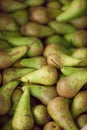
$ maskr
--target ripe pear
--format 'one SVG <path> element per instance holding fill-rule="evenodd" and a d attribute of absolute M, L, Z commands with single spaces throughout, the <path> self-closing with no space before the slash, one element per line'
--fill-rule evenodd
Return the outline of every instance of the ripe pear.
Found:
<path fill-rule="evenodd" d="M 84 15 L 86 13 L 87 7 L 87 1 L 85 0 L 80 1 L 82 0 L 73 0 L 70 5 L 68 9 L 67 9 L 62 13 L 59 15 L 58 16 L 56 19 L 61 22 L 67 22 L 67 21 L 72 19 L 77 18 Z"/>
<path fill-rule="evenodd" d="M 80 115 L 80 116 L 76 118 L 76 122 L 79 127 L 79 128 L 83 128 L 87 123 L 87 114 L 84 114 Z"/>
<path fill-rule="evenodd" d="M 64 129 L 67 130 L 79 130 L 74 122 L 74 121 L 71 114 L 69 107 L 69 104 L 67 99 L 62 97 L 57 97 L 55 98 L 50 101 L 49 102 L 47 106 L 47 109 L 49 114 L 54 121 Z"/>
<path fill-rule="evenodd" d="M 47 111 L 47 109 L 45 105 L 40 104 L 35 106 L 32 108 L 32 113 L 34 118 L 37 125 L 43 126 L 48 122 L 51 120 L 51 119 Z"/>
<path fill-rule="evenodd" d="M 36 70 L 32 72 L 27 74 L 20 79 L 22 82 L 36 83 L 44 85 L 52 85 L 56 83 L 58 79 L 59 74 L 58 73 L 56 68 L 50 65 L 46 65 L 42 67 L 41 68 Z"/>
<path fill-rule="evenodd" d="M 45 0 L 37 0 L 39 1 L 33 0 L 25 0 L 25 2 L 23 2 L 29 6 L 39 6 L 45 3 Z"/>
<path fill-rule="evenodd" d="M 82 91 L 78 93 L 74 98 L 72 104 L 72 108 L 71 106 L 72 110 L 71 109 L 72 113 L 72 114 L 74 118 L 85 112 L 87 112 L 87 91 Z"/>
<path fill-rule="evenodd" d="M 13 117 L 12 124 L 13 129 L 16 130 L 31 130 L 32 129 L 34 124 L 34 120 L 32 116 L 30 104 L 30 94 L 28 89 L 25 89 L 24 92 L 21 97 L 17 106 L 15 113 Z"/>
<path fill-rule="evenodd" d="M 30 89 L 30 91 L 31 95 L 38 99 L 39 100 L 45 105 L 47 105 L 50 100 L 58 96 L 56 89 L 56 86 L 45 86 L 34 84 L 29 84 L 27 85 L 22 87 L 22 89 L 25 89 L 26 87 Z"/>
<path fill-rule="evenodd" d="M 12 125 L 12 119 L 11 119 L 3 126 L 2 130 L 13 130 Z"/>
<path fill-rule="evenodd" d="M 67 98 L 71 98 L 75 96 L 87 81 L 87 71 L 86 70 L 83 70 L 79 71 L 68 76 L 66 76 L 58 81 L 57 86 L 57 91 L 59 95 Z"/>
<path fill-rule="evenodd" d="M 43 129 L 44 130 L 62 130 L 62 128 L 58 125 L 59 124 L 54 121 L 48 121 L 50 122 L 46 123 Z"/>
<path fill-rule="evenodd" d="M 0 90 L 0 115 L 5 115 L 9 110 L 11 106 L 11 97 L 13 92 L 16 87 L 17 87 L 18 83 L 17 81 L 13 81 L 9 82 L 1 87 Z M 4 107 L 3 108 L 3 106 L 4 106 Z"/>

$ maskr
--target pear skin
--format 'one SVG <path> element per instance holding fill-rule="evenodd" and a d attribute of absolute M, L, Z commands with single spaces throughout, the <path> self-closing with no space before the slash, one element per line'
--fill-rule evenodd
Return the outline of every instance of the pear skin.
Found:
<path fill-rule="evenodd" d="M 71 98 L 75 96 L 87 81 L 87 71 L 85 70 L 81 70 L 81 71 L 74 73 L 68 76 L 66 76 L 58 81 L 57 86 L 57 91 L 59 95 L 67 98 Z"/>
<path fill-rule="evenodd" d="M 81 115 L 76 118 L 76 122 L 79 127 L 79 128 L 83 128 L 87 123 L 87 114 L 83 114 Z"/>
<path fill-rule="evenodd" d="M 11 97 L 13 92 L 16 87 L 17 87 L 18 83 L 17 81 L 12 81 L 10 82 L 9 82 L 1 87 L 0 90 L 0 115 L 2 115 L 6 114 L 9 110 L 11 106 Z M 3 106 L 4 106 L 4 107 L 3 108 Z"/>
<path fill-rule="evenodd" d="M 19 101 L 19 102 L 16 109 L 15 113 L 13 117 L 12 124 L 13 129 L 16 130 L 20 130 L 18 129 L 23 130 L 31 130 L 32 129 L 34 124 L 34 120 L 32 116 L 30 105 L 30 94 L 28 89 L 26 89 L 22 95 L 20 100 Z"/>
<path fill-rule="evenodd" d="M 10 46 L 8 42 L 2 39 L 2 41 L 0 38 L 0 49 L 5 49 L 12 48 L 11 44 Z"/>
<path fill-rule="evenodd" d="M 36 3 L 36 0 L 26 0 L 25 3 L 26 4 L 29 6 L 39 6 L 43 4 L 44 4 L 45 0 L 38 0 Z"/>
<path fill-rule="evenodd" d="M 53 9 L 57 8 L 55 9 L 60 9 L 61 7 L 61 6 L 60 2 L 56 1 L 50 1 L 45 5 L 49 8 Z"/>
<path fill-rule="evenodd" d="M 49 102 L 47 106 L 47 109 L 49 114 L 54 121 L 64 129 L 67 130 L 79 130 L 74 122 L 71 114 L 69 108 L 69 104 L 66 98 L 61 97 L 57 97 L 55 98 L 50 101 Z"/>
<path fill-rule="evenodd" d="M 22 82 L 39 83 L 37 84 L 48 85 L 52 85 L 56 83 L 58 79 L 58 75 L 59 75 L 55 67 L 54 67 L 50 65 L 46 65 L 42 67 L 41 68 L 36 70 L 32 72 L 27 74 L 20 79 Z"/>
<path fill-rule="evenodd" d="M 85 112 L 87 112 L 87 91 L 82 91 L 78 93 L 74 98 L 72 104 L 72 111 L 71 109 L 72 113 L 72 114 L 74 118 Z"/>
<path fill-rule="evenodd" d="M 12 119 L 11 119 L 3 126 L 2 130 L 13 130 L 12 125 Z"/>

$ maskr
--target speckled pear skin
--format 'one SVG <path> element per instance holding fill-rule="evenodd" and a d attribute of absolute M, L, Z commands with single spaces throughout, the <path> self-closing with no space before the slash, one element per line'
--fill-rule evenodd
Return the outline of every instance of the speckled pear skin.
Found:
<path fill-rule="evenodd" d="M 72 114 L 74 118 L 85 112 L 87 112 L 87 91 L 82 91 L 78 93 L 74 98 L 72 104 L 72 111 L 71 109 L 72 113 Z"/>
<path fill-rule="evenodd" d="M 63 129 L 70 130 L 79 130 L 75 123 L 74 122 L 71 114 L 69 108 L 69 104 L 67 99 L 62 97 L 57 97 L 55 98 L 48 103 L 47 108 L 49 114 L 54 121 L 60 125 Z"/>
<path fill-rule="evenodd" d="M 34 124 L 34 120 L 32 116 L 30 105 L 30 94 L 28 89 L 25 89 L 23 94 L 22 95 L 22 96 L 18 104 L 12 121 L 12 126 L 14 130 L 20 130 L 18 129 L 23 130 L 28 130 L 26 129 L 31 130 L 32 129 Z"/>

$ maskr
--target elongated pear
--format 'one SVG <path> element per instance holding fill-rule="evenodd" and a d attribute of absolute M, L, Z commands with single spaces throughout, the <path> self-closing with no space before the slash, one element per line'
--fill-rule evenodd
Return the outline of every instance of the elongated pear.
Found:
<path fill-rule="evenodd" d="M 13 130 L 12 125 L 12 119 L 11 119 L 3 126 L 2 130 Z"/>
<path fill-rule="evenodd" d="M 47 122 L 43 128 L 43 130 L 62 130 L 62 128 L 58 125 L 59 124 L 54 121 L 49 121 L 48 124 Z"/>
<path fill-rule="evenodd" d="M 10 12 L 22 9 L 24 9 L 28 6 L 25 4 L 17 1 L 11 0 L 0 0 L 0 8 L 1 10 L 6 12 Z"/>
<path fill-rule="evenodd" d="M 77 31 L 77 29 L 72 25 L 68 23 L 61 23 L 54 20 L 54 21 L 49 22 L 48 25 L 54 29 L 56 33 L 61 34 L 67 34 L 72 33 Z"/>
<path fill-rule="evenodd" d="M 30 94 L 28 89 L 26 89 L 22 95 L 20 100 L 17 106 L 15 113 L 13 117 L 12 124 L 13 129 L 16 130 L 31 130 L 32 129 L 34 124 L 34 120 L 32 116 L 30 104 Z"/>
<path fill-rule="evenodd" d="M 22 59 L 18 61 L 14 64 L 14 67 L 18 67 L 16 68 L 21 67 L 30 67 L 35 69 L 39 69 L 40 68 L 47 64 L 47 62 L 46 58 L 42 56 L 37 56 L 39 57 L 35 57 Z"/>
<path fill-rule="evenodd" d="M 11 44 L 10 46 L 9 43 L 7 41 L 3 40 L 0 39 L 0 49 L 5 49 L 12 48 Z"/>
<path fill-rule="evenodd" d="M 47 105 L 50 100 L 58 96 L 56 89 L 56 86 L 46 86 L 34 84 L 29 85 L 31 84 L 25 86 L 24 85 L 22 89 L 25 89 L 27 86 L 28 90 L 29 88 L 30 90 L 31 95 L 38 99 L 45 105 Z"/>
<path fill-rule="evenodd" d="M 74 33 L 65 35 L 65 39 L 72 43 L 75 47 L 83 47 L 87 46 L 87 31 L 85 30 L 80 30 Z"/>
<path fill-rule="evenodd" d="M 79 127 L 79 128 L 83 128 L 87 123 L 87 114 L 84 114 L 80 115 L 80 116 L 76 118 L 76 122 Z"/>
<path fill-rule="evenodd" d="M 27 74 L 20 79 L 22 82 L 39 83 L 37 84 L 47 85 L 51 85 L 55 84 L 58 79 L 59 74 L 58 73 L 55 67 L 54 67 L 50 65 L 46 65 L 42 67 L 41 68 L 36 70 L 32 72 Z"/>
<path fill-rule="evenodd" d="M 20 99 L 23 93 L 21 89 L 20 88 L 16 88 L 13 93 L 12 96 L 12 105 L 9 111 L 9 115 L 12 116 L 14 115 L 16 109 Z"/>
<path fill-rule="evenodd" d="M 11 106 L 11 97 L 13 92 L 16 87 L 17 87 L 18 83 L 17 81 L 12 81 L 4 85 L 0 88 L 0 115 L 5 115 L 9 110 Z M 4 107 L 3 108 L 3 106 L 4 106 Z"/>
<path fill-rule="evenodd" d="M 83 86 L 86 82 L 87 84 L 87 71 L 86 70 L 83 70 L 79 71 L 68 76 L 66 76 L 58 81 L 57 86 L 57 91 L 59 95 L 67 98 L 71 98 L 75 96 Z"/>
<path fill-rule="evenodd" d="M 85 0 L 80 1 L 82 0 L 73 0 L 71 3 L 70 7 L 67 9 L 56 18 L 57 20 L 61 22 L 65 22 L 75 18 L 77 18 L 84 15 L 86 13 L 87 7 L 87 1 Z"/>
<path fill-rule="evenodd" d="M 74 98 L 72 104 L 72 108 L 71 106 L 72 110 L 71 109 L 72 113 L 72 114 L 74 118 L 85 112 L 87 112 L 87 91 L 82 91 L 78 93 Z"/>
<path fill-rule="evenodd" d="M 47 109 L 49 114 L 54 121 L 60 125 L 63 129 L 68 130 L 79 130 L 74 122 L 69 108 L 69 104 L 67 99 L 62 97 L 57 97 L 55 98 L 50 101 L 49 102 L 47 106 Z"/>
<path fill-rule="evenodd" d="M 38 0 L 36 3 L 36 0 L 26 0 L 25 3 L 26 4 L 29 6 L 39 6 L 45 3 L 45 0 Z"/>
<path fill-rule="evenodd" d="M 10 17 L 9 16 L 8 14 L 4 13 L 0 13 L 0 31 L 18 31 L 19 29 L 17 25 L 14 20 Z M 7 2 L 6 1 L 6 3 L 7 3 Z"/>
<path fill-rule="evenodd" d="M 26 36 L 33 36 L 42 38 L 45 37 L 49 36 L 55 33 L 54 29 L 51 28 L 47 26 L 38 24 L 39 23 L 33 22 L 29 22 L 25 24 L 21 27 L 21 33 Z"/>
<path fill-rule="evenodd" d="M 48 122 L 51 120 L 51 119 L 47 111 L 47 109 L 45 105 L 40 104 L 35 106 L 32 108 L 32 113 L 36 123 L 37 124 L 41 126 L 43 126 Z"/>
<path fill-rule="evenodd" d="M 10 81 L 15 80 L 19 80 L 19 78 L 30 72 L 34 71 L 34 69 L 32 68 L 7 68 L 9 69 L 5 69 L 3 72 L 3 84 L 5 84 Z M 8 75 L 9 75 L 9 76 L 8 77 Z"/>
<path fill-rule="evenodd" d="M 5 50 L 4 49 L 0 49 L 0 69 L 4 69 L 7 68 L 17 61 L 19 59 L 25 55 L 27 51 L 27 46 L 20 46 L 22 47 L 17 47 Z"/>

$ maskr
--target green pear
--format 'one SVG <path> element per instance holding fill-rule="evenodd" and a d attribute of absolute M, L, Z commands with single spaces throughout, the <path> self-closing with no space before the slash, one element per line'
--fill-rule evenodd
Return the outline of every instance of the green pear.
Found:
<path fill-rule="evenodd" d="M 9 16 L 8 14 L 4 13 L 0 13 L 0 31 L 18 31 L 19 29 L 19 28 L 15 21 L 10 17 Z M 7 2 L 6 1 L 6 3 L 7 3 Z"/>
<path fill-rule="evenodd" d="M 62 128 L 58 125 L 59 124 L 54 121 L 50 121 L 44 125 L 43 130 L 62 130 Z"/>
<path fill-rule="evenodd" d="M 15 89 L 12 95 L 12 105 L 9 111 L 9 115 L 12 116 L 14 115 L 16 109 L 20 99 L 23 93 L 21 89 L 20 88 L 16 88 L 18 89 Z"/>
<path fill-rule="evenodd" d="M 25 10 L 18 10 L 16 11 L 11 13 L 10 16 L 20 25 L 22 25 L 26 23 L 26 21 L 27 23 L 29 19 L 28 12 Z"/>
<path fill-rule="evenodd" d="M 3 126 L 2 130 L 13 130 L 12 125 L 12 119 L 11 119 Z"/>
<path fill-rule="evenodd" d="M 87 71 L 86 70 L 83 70 L 79 71 L 68 76 L 66 76 L 58 81 L 57 86 L 57 91 L 59 95 L 67 98 L 71 98 L 75 96 L 87 81 Z"/>
<path fill-rule="evenodd" d="M 4 69 L 10 66 L 14 63 L 19 59 L 25 55 L 27 51 L 27 46 L 20 46 L 22 47 L 17 47 L 9 49 L 3 50 L 5 49 L 0 49 L 0 69 Z"/>
<path fill-rule="evenodd" d="M 76 47 L 83 47 L 87 46 L 87 31 L 85 30 L 78 30 L 78 31 L 70 34 L 66 34 L 65 37 L 66 41 L 67 39 L 69 43 L 70 42 Z"/>
<path fill-rule="evenodd" d="M 23 2 L 29 6 L 39 6 L 45 3 L 45 0 L 38 0 L 36 3 L 36 0 L 25 0 L 27 1 Z"/>
<path fill-rule="evenodd" d="M 70 19 L 70 24 L 71 22 L 73 26 L 74 25 L 77 29 L 83 29 L 87 28 L 87 21 L 86 23 L 87 19 L 87 15 L 83 15 L 85 16 L 82 16 L 78 18 L 71 20 Z"/>
<path fill-rule="evenodd" d="M 61 23 L 54 20 L 54 21 L 49 22 L 48 25 L 55 30 L 56 33 L 61 34 L 68 34 L 76 32 L 77 30 L 74 26 L 68 23 Z"/>
<path fill-rule="evenodd" d="M 47 109 L 45 105 L 40 104 L 35 106 L 32 108 L 32 113 L 34 118 L 37 125 L 43 126 L 48 122 L 51 120 L 51 119 L 47 111 Z"/>
<path fill-rule="evenodd" d="M 17 81 L 13 81 L 9 82 L 1 87 L 0 90 L 0 115 L 5 115 L 9 110 L 11 106 L 11 97 L 13 92 L 16 87 L 17 87 L 18 83 Z M 4 106 L 4 107 L 3 108 L 3 106 Z"/>
<path fill-rule="evenodd" d="M 22 9 L 24 9 L 28 6 L 25 4 L 17 1 L 11 0 L 0 0 L 0 9 L 3 11 L 7 12 L 11 12 Z"/>
<path fill-rule="evenodd" d="M 27 74 L 20 79 L 22 82 L 38 83 L 38 84 L 47 85 L 52 85 L 56 83 L 58 79 L 58 75 L 59 75 L 56 68 L 50 65 L 46 65 L 42 67 L 41 68 L 36 70 L 32 72 Z"/>
<path fill-rule="evenodd" d="M 62 7 L 62 11 L 66 11 L 70 6 L 71 5 L 71 1 L 69 2 L 68 2 Z"/>
<path fill-rule="evenodd" d="M 39 57 L 35 57 L 22 59 L 18 61 L 14 64 L 14 67 L 18 67 L 16 68 L 21 67 L 30 67 L 36 69 L 38 69 L 42 67 L 47 64 L 47 62 L 46 58 L 42 56 L 37 56 Z M 35 63 L 35 64 L 34 65 L 34 63 Z"/>
<path fill-rule="evenodd" d="M 11 44 L 10 46 L 9 43 L 7 41 L 0 39 L 0 49 L 5 49 L 12 48 Z"/>
<path fill-rule="evenodd" d="M 84 114 L 80 115 L 80 116 L 76 118 L 76 122 L 79 127 L 79 128 L 83 128 L 87 123 L 87 114 Z"/>
<path fill-rule="evenodd" d="M 49 114 L 54 121 L 64 129 L 67 130 L 79 130 L 74 122 L 69 108 L 69 104 L 67 99 L 62 97 L 57 97 L 55 98 L 50 101 L 49 102 L 47 106 L 47 109 Z"/>
<path fill-rule="evenodd" d="M 73 0 L 70 5 L 68 9 L 67 9 L 62 13 L 59 15 L 58 15 L 56 19 L 61 22 L 65 22 L 72 19 L 77 18 L 84 15 L 86 13 L 87 7 L 87 1 L 85 0 L 80 1 L 82 0 Z"/>
<path fill-rule="evenodd" d="M 45 37 L 49 36 L 55 33 L 55 30 L 47 26 L 38 24 L 39 23 L 33 22 L 28 22 L 21 27 L 21 31 L 22 35 L 29 36 L 33 36 L 42 38 Z"/>
<path fill-rule="evenodd" d="M 32 116 L 30 104 L 30 96 L 29 89 L 25 89 L 24 92 L 21 97 L 17 106 L 15 113 L 13 117 L 12 124 L 13 129 L 16 130 L 31 130 L 32 129 L 34 124 L 34 120 Z"/>
<path fill-rule="evenodd" d="M 30 91 L 31 95 L 38 99 L 39 100 L 45 105 L 47 105 L 50 100 L 58 96 L 56 89 L 56 86 L 45 86 L 34 84 L 29 84 L 25 86 L 24 85 L 22 89 L 25 89 L 26 87 L 30 89 Z"/>
<path fill-rule="evenodd" d="M 73 0 L 59 0 L 59 1 L 62 5 L 66 5 L 68 3 L 72 1 Z"/>
<path fill-rule="evenodd" d="M 74 118 L 85 112 L 87 112 L 87 91 L 82 91 L 78 93 L 74 98 L 72 104 L 72 108 L 71 106 L 72 110 L 71 109 L 72 113 L 72 114 Z"/>
<path fill-rule="evenodd" d="M 48 1 L 46 5 L 48 8 L 56 9 L 54 8 L 59 9 L 61 8 L 61 4 L 57 1 Z"/>
<path fill-rule="evenodd" d="M 19 80 L 19 78 L 30 72 L 34 71 L 34 69 L 32 68 L 7 68 L 9 69 L 5 69 L 3 72 L 3 84 L 5 84 L 10 81 L 15 80 Z M 9 76 L 8 77 L 8 75 L 9 75 Z"/>

